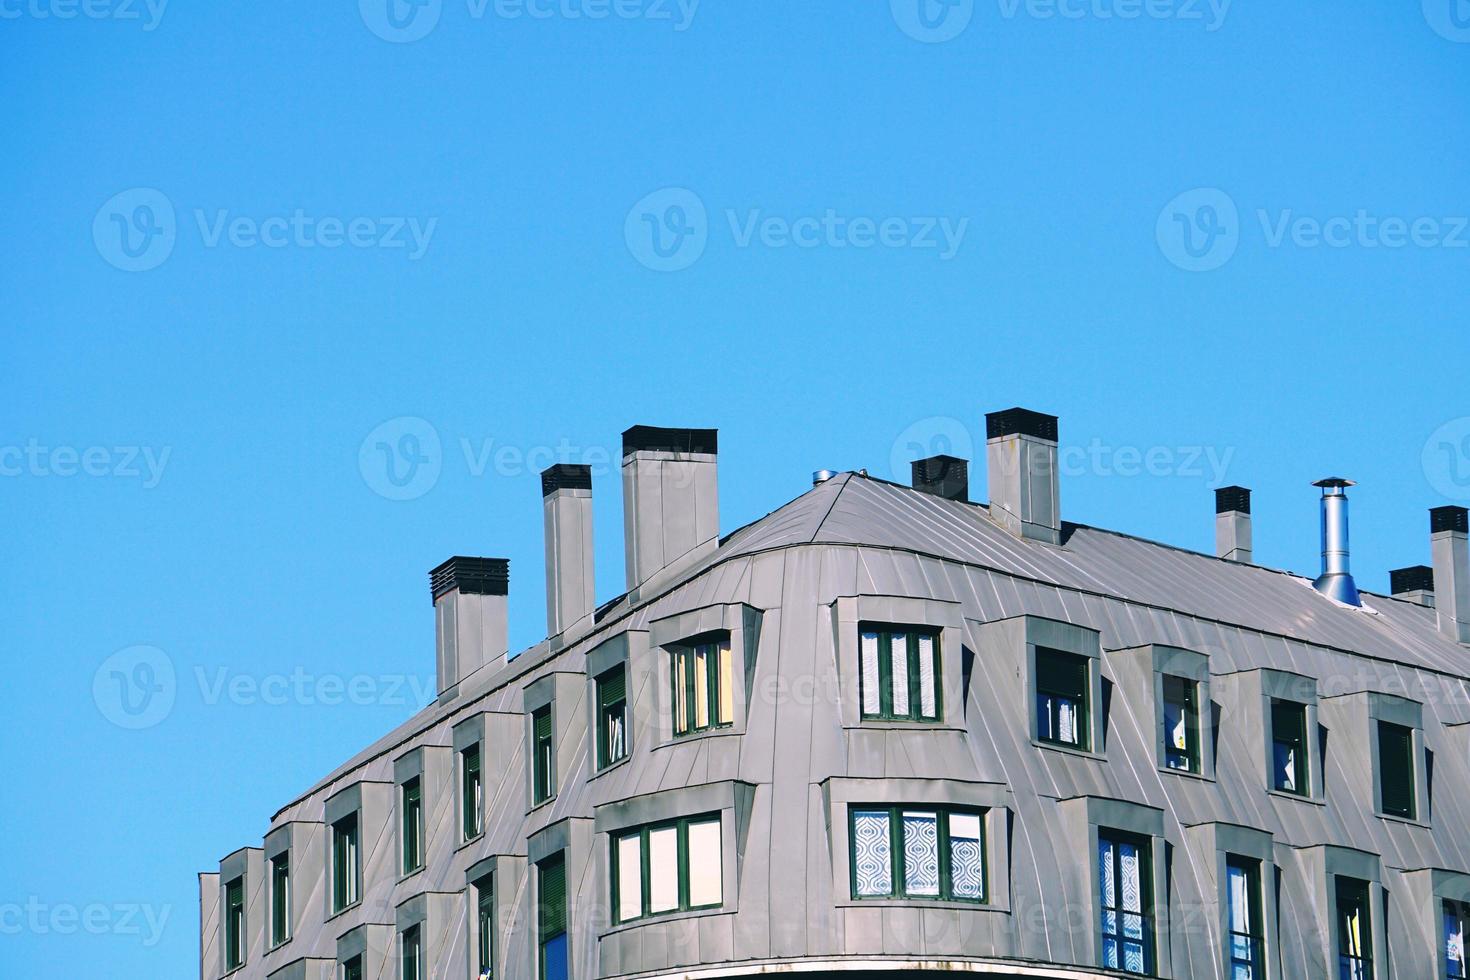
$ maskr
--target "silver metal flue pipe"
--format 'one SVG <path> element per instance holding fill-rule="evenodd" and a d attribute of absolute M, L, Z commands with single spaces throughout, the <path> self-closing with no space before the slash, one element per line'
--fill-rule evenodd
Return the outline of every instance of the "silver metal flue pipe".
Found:
<path fill-rule="evenodd" d="M 1361 599 L 1350 571 L 1349 523 L 1347 489 L 1356 484 L 1343 478 L 1331 477 L 1312 484 L 1322 489 L 1321 508 L 1322 574 L 1312 583 L 1317 590 L 1337 601 L 1352 606 L 1361 606 Z"/>

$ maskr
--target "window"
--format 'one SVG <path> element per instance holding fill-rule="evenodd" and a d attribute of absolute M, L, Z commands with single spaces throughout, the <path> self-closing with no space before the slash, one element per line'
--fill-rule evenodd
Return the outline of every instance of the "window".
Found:
<path fill-rule="evenodd" d="M 1088 657 L 1037 647 L 1035 654 L 1038 739 L 1042 741 L 1088 750 L 1090 746 L 1088 731 L 1090 679 Z"/>
<path fill-rule="evenodd" d="M 1339 961 L 1339 980 L 1374 980 L 1371 920 L 1369 902 L 1369 884 L 1365 881 L 1337 875 L 1335 885 Z"/>
<path fill-rule="evenodd" d="M 673 649 L 672 675 L 674 720 L 674 735 L 679 736 L 733 725 L 733 664 L 730 643 L 727 638 Z"/>
<path fill-rule="evenodd" d="M 1199 685 L 1194 681 L 1175 676 L 1166 675 L 1162 678 L 1165 744 L 1164 749 L 1164 765 L 1169 769 L 1197 774 L 1201 772 Z"/>
<path fill-rule="evenodd" d="M 231 880 L 225 887 L 224 956 L 226 970 L 233 970 L 243 965 L 244 961 L 245 910 L 243 893 L 244 877 Z"/>
<path fill-rule="evenodd" d="M 1310 796 L 1310 787 L 1308 767 L 1307 716 L 1305 704 L 1272 698 L 1271 705 L 1272 756 L 1272 789 L 1303 796 Z"/>
<path fill-rule="evenodd" d="M 357 955 L 342 963 L 341 976 L 341 980 L 364 980 L 363 960 L 361 955 Z"/>
<path fill-rule="evenodd" d="M 481 833 L 481 814 L 482 792 L 480 747 L 477 742 L 461 751 L 461 789 L 462 829 L 463 839 L 469 841 Z"/>
<path fill-rule="evenodd" d="M 291 909 L 289 852 L 283 852 L 271 860 L 271 943 L 273 947 L 284 943 L 291 938 Z"/>
<path fill-rule="evenodd" d="M 923 721 L 939 721 L 941 709 L 939 639 L 935 631 L 919 628 L 882 628 L 863 626 L 860 635 L 860 692 L 863 718 Z"/>
<path fill-rule="evenodd" d="M 333 912 L 339 912 L 356 903 L 359 898 L 359 856 L 358 819 L 355 813 L 344 818 L 333 825 L 333 848 L 332 859 L 333 867 L 332 888 Z"/>
<path fill-rule="evenodd" d="M 400 980 L 423 980 L 420 928 L 417 924 L 404 930 L 400 935 L 401 941 L 400 964 Z"/>
<path fill-rule="evenodd" d="M 478 980 L 491 980 L 494 971 L 493 956 L 495 930 L 493 908 L 493 884 L 492 877 L 487 875 L 474 883 L 478 932 L 477 936 L 476 965 Z"/>
<path fill-rule="evenodd" d="M 540 980 L 568 980 L 568 953 L 565 866 L 564 858 L 560 854 L 538 864 L 539 883 L 538 934 Z"/>
<path fill-rule="evenodd" d="M 413 777 L 401 785 L 402 820 L 401 824 L 402 856 L 402 872 L 406 875 L 423 868 L 422 782 L 420 777 Z"/>
<path fill-rule="evenodd" d="M 612 841 L 612 904 L 617 922 L 626 922 L 646 916 L 720 906 L 723 902 L 722 871 L 721 821 L 718 815 L 704 815 L 636 829 L 615 835 Z"/>
<path fill-rule="evenodd" d="M 1465 980 L 1470 974 L 1470 965 L 1467 965 L 1465 942 L 1466 924 L 1470 917 L 1470 906 L 1460 902 L 1445 900 L 1443 904 L 1444 977 L 1448 980 Z"/>
<path fill-rule="evenodd" d="M 1229 855 L 1226 864 L 1227 877 L 1229 980 L 1264 980 L 1264 930 L 1261 901 L 1261 862 Z"/>
<path fill-rule="evenodd" d="M 1416 770 L 1413 746 L 1413 729 L 1383 721 L 1378 721 L 1379 776 L 1382 813 L 1412 820 L 1416 818 Z"/>
<path fill-rule="evenodd" d="M 626 665 L 620 665 L 599 676 L 596 682 L 598 711 L 597 718 L 597 765 L 599 769 L 604 769 L 628 756 L 628 717 L 626 693 Z"/>
<path fill-rule="evenodd" d="M 1154 945 L 1151 864 L 1151 844 L 1149 839 L 1100 829 L 1098 866 L 1100 895 L 1101 966 L 1132 973 L 1150 975 L 1154 973 Z"/>
<path fill-rule="evenodd" d="M 905 898 L 981 902 L 986 901 L 983 820 L 980 811 L 926 808 L 855 806 L 850 809 L 852 892 L 854 898 Z"/>
<path fill-rule="evenodd" d="M 549 705 L 533 712 L 532 716 L 533 738 L 533 804 L 539 804 L 550 800 L 555 794 L 554 752 L 551 709 Z"/>

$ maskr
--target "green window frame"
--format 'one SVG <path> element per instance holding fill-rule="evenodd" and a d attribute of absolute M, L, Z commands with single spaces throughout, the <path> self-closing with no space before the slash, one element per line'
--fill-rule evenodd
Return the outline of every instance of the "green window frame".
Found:
<path fill-rule="evenodd" d="M 420 870 L 424 864 L 422 778 L 415 776 L 405 781 L 400 788 L 401 814 L 402 874 L 407 875 Z"/>
<path fill-rule="evenodd" d="M 1270 705 L 1272 744 L 1272 789 L 1276 791 L 1306 797 L 1311 795 L 1309 760 L 1309 744 L 1307 736 L 1307 706 L 1300 702 L 1273 698 Z"/>
<path fill-rule="evenodd" d="M 1445 980 L 1466 980 L 1470 975 L 1470 962 L 1467 962 L 1466 935 L 1470 928 L 1470 904 L 1446 899 L 1442 901 L 1442 931 L 1441 940 L 1443 953 L 1440 958 Z"/>
<path fill-rule="evenodd" d="M 1369 882 L 1344 876 L 1335 876 L 1334 888 L 1338 943 L 1339 977 L 1343 980 L 1374 980 L 1374 962 L 1372 940 L 1372 915 Z"/>
<path fill-rule="evenodd" d="M 1378 721 L 1379 789 L 1383 813 L 1410 820 L 1417 818 L 1416 781 L 1417 770 L 1412 729 L 1385 721 Z"/>
<path fill-rule="evenodd" d="M 462 750 L 460 754 L 461 782 L 461 820 L 462 840 L 469 841 L 481 834 L 482 785 L 480 743 L 476 742 Z"/>
<path fill-rule="evenodd" d="M 416 924 L 405 929 L 400 934 L 400 980 L 424 980 L 422 966 L 422 943 L 420 926 Z"/>
<path fill-rule="evenodd" d="M 1091 751 L 1091 663 L 1088 657 L 1059 650 L 1038 647 L 1035 651 L 1036 724 L 1038 741 L 1085 751 Z"/>
<path fill-rule="evenodd" d="M 332 829 L 332 899 L 333 914 L 338 913 L 359 902 L 360 886 L 360 856 L 357 813 L 352 813 L 333 824 Z"/>
<path fill-rule="evenodd" d="M 600 771 L 628 757 L 629 725 L 626 683 L 626 664 L 620 664 L 598 676 L 596 683 L 597 705 L 597 766 Z"/>
<path fill-rule="evenodd" d="M 476 958 L 477 980 L 492 980 L 494 972 L 494 946 L 495 932 L 493 890 L 493 876 L 487 875 L 474 882 L 476 901 L 477 941 Z"/>
<path fill-rule="evenodd" d="M 352 957 L 343 963 L 340 972 L 341 980 L 364 980 L 363 958 L 360 954 Z"/>
<path fill-rule="evenodd" d="M 942 721 L 943 708 L 940 637 L 939 631 L 931 627 L 864 623 L 859 625 L 859 692 L 863 719 L 910 721 L 936 723 Z"/>
<path fill-rule="evenodd" d="M 722 907 L 724 903 L 723 828 L 720 813 L 708 813 L 640 826 L 610 835 L 611 901 L 613 921 L 618 924 L 645 918 Z M 696 866 L 691 855 L 697 855 L 702 863 Z"/>
<path fill-rule="evenodd" d="M 273 948 L 291 940 L 291 899 L 289 850 L 274 856 L 271 861 L 271 944 Z"/>
<path fill-rule="evenodd" d="M 1246 978 L 1263 977 L 1265 969 L 1262 873 L 1262 861 L 1229 854 L 1226 858 L 1227 878 L 1226 887 L 1227 909 L 1227 976 Z"/>
<path fill-rule="evenodd" d="M 955 902 L 980 905 L 989 903 L 989 858 L 985 808 L 883 804 L 851 804 L 848 812 L 849 868 L 852 899 L 860 901 L 905 899 L 909 900 Z M 956 873 L 956 853 L 961 847 L 977 848 L 978 871 Z M 881 829 L 886 817 L 886 835 L 872 843 L 858 825 Z M 973 822 L 974 832 L 958 838 L 953 829 L 962 822 Z M 931 838 L 928 823 L 932 822 L 933 857 L 925 854 Z"/>
<path fill-rule="evenodd" d="M 567 980 L 569 959 L 567 928 L 565 857 L 561 852 L 538 863 L 538 899 L 537 918 L 538 974 L 541 980 Z"/>
<path fill-rule="evenodd" d="M 240 968 L 245 962 L 244 939 L 245 931 L 244 881 L 243 875 L 228 882 L 225 887 L 225 897 L 224 962 L 226 971 Z"/>
<path fill-rule="evenodd" d="M 533 712 L 532 717 L 533 789 L 533 804 L 538 805 L 551 800 L 556 794 L 556 783 L 552 710 L 551 706 L 547 705 Z"/>
<path fill-rule="evenodd" d="M 672 683 L 673 733 L 677 737 L 733 726 L 734 720 L 734 701 L 733 657 L 729 637 L 725 636 L 674 647 L 671 652 L 672 660 L 671 679 Z"/>
<path fill-rule="evenodd" d="M 1201 756 L 1200 687 L 1198 681 L 1167 674 L 1162 677 L 1164 728 L 1164 768 L 1199 775 L 1202 771 Z"/>
<path fill-rule="evenodd" d="M 1101 942 L 1099 962 L 1101 966 L 1127 973 L 1150 976 L 1156 975 L 1157 951 L 1154 898 L 1152 840 L 1146 836 L 1108 829 L 1098 828 L 1099 921 L 1097 927 Z M 1127 858 L 1131 854 L 1137 880 L 1129 887 Z"/>

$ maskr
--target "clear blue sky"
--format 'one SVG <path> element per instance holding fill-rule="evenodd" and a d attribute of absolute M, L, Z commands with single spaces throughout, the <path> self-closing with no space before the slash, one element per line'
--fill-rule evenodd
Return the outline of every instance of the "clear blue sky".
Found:
<path fill-rule="evenodd" d="M 1233 3 L 1156 0 L 1136 19 L 1127 0 L 1069 0 L 1064 8 L 986 0 L 925 22 L 901 1 L 704 3 L 688 18 L 673 1 L 622 0 L 635 17 L 572 18 L 573 0 L 527 7 L 441 0 L 395 29 L 372 0 L 301 4 L 137 3 L 67 20 L 68 0 L 0 0 L 4 314 L 0 358 L 0 503 L 6 518 L 0 623 L 9 692 L 3 718 L 8 848 L 0 865 L 0 975 L 158 977 L 196 970 L 196 873 L 262 836 L 276 808 L 416 707 L 377 679 L 368 704 L 329 704 L 332 678 L 433 678 L 432 621 L 425 571 L 452 553 L 511 558 L 513 648 L 544 633 L 538 469 L 562 446 L 603 461 L 595 488 L 599 601 L 622 591 L 620 488 L 606 465 L 630 423 L 719 427 L 723 529 L 736 528 L 803 491 L 814 467 L 859 468 L 890 478 L 910 445 L 961 450 L 983 438 L 982 412 L 1018 404 L 1056 414 L 1076 462 L 1063 484 L 1065 518 L 1210 550 L 1215 484 L 1254 487 L 1260 562 L 1316 573 L 1316 477 L 1354 477 L 1354 567 L 1364 588 L 1386 589 L 1387 569 L 1428 560 L 1426 508 L 1470 496 L 1467 385 L 1470 39 L 1443 4 Z M 157 719 L 127 715 L 109 684 L 141 665 L 174 669 L 173 702 Z M 383 441 L 431 460 L 418 485 L 385 483 L 374 428 L 392 422 Z M 1152 474 L 1122 456 L 1159 447 Z"/>

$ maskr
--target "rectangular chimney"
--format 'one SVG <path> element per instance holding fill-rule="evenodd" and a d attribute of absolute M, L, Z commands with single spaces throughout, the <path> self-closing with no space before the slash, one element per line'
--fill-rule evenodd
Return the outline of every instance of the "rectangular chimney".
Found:
<path fill-rule="evenodd" d="M 719 531 L 717 474 L 717 429 L 663 428 L 637 425 L 624 432 L 622 470 L 624 505 L 626 588 L 635 590 L 664 568 L 699 551 L 717 546 Z"/>
<path fill-rule="evenodd" d="M 590 465 L 556 464 L 542 472 L 548 637 L 558 637 L 594 611 L 593 525 Z"/>
<path fill-rule="evenodd" d="M 1435 605 L 1440 632 L 1459 643 L 1470 643 L 1470 548 L 1467 544 L 1467 509 L 1459 506 L 1444 506 L 1431 509 L 1431 541 Z"/>
<path fill-rule="evenodd" d="M 937 455 L 911 462 L 912 485 L 914 489 L 948 499 L 969 502 L 968 461 L 950 455 Z"/>
<path fill-rule="evenodd" d="M 453 690 L 466 677 L 493 660 L 506 658 L 508 651 L 508 559 L 455 556 L 430 571 L 431 593 L 435 610 L 438 692 L 442 695 Z"/>
<path fill-rule="evenodd" d="M 1216 489 L 1216 553 L 1219 558 L 1251 564 L 1253 556 L 1251 505 L 1251 490 L 1240 486 L 1231 486 Z"/>
<path fill-rule="evenodd" d="M 1058 430 L 1056 417 L 1020 408 L 987 414 L 987 461 L 991 517 L 1017 536 L 1057 544 L 1060 540 L 1060 525 L 1058 466 Z"/>
<path fill-rule="evenodd" d="M 1396 598 L 1414 602 L 1427 607 L 1434 607 L 1434 580 L 1433 569 L 1427 566 L 1420 565 L 1390 570 L 1391 595 Z"/>

